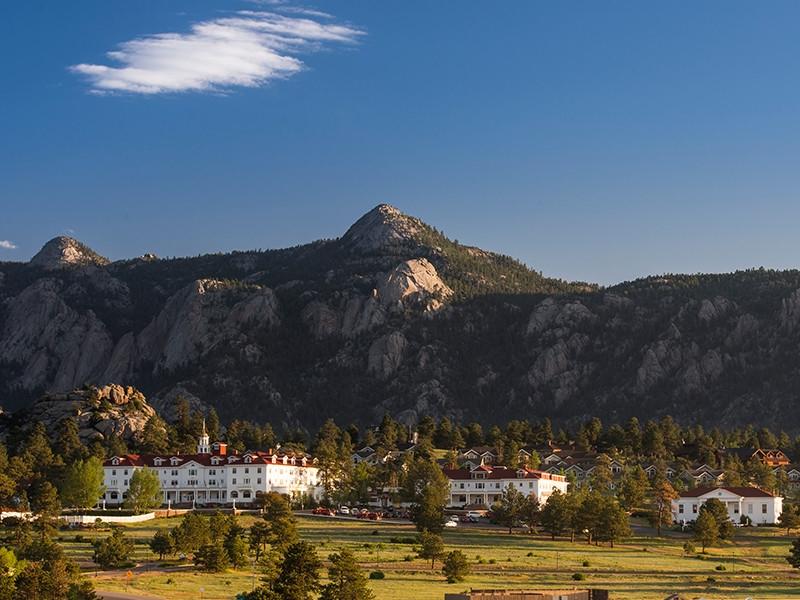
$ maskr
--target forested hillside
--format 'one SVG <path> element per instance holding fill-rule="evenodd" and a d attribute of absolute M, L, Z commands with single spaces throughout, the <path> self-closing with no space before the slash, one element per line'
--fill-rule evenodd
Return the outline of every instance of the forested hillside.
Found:
<path fill-rule="evenodd" d="M 722 424 L 757 423 L 793 430 L 800 428 L 797 392 L 800 388 L 800 271 L 753 270 L 721 275 L 662 275 L 605 288 L 549 278 L 511 258 L 453 242 L 433 227 L 382 204 L 359 219 L 342 237 L 280 250 L 258 250 L 166 260 L 150 255 L 112 263 L 73 239 L 56 238 L 28 263 L 0 263 L 0 401 L 7 410 L 27 405 L 46 391 L 67 391 L 89 383 L 133 385 L 142 390 L 167 417 L 180 396 L 199 407 L 215 407 L 224 421 L 243 416 L 287 427 L 315 427 L 331 415 L 341 422 L 375 423 L 386 411 L 409 423 L 425 415 L 491 423 L 517 418 L 551 417 L 557 421 L 578 421 L 595 414 L 607 422 L 672 414 L 678 421 Z"/>

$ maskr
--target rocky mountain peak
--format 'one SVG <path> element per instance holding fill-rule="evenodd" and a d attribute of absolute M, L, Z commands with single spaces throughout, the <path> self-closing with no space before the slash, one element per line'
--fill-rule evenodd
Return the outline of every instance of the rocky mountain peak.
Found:
<path fill-rule="evenodd" d="M 51 270 L 61 269 L 66 267 L 94 265 L 102 266 L 109 263 L 109 260 L 95 252 L 90 248 L 76 239 L 66 236 L 59 236 L 47 242 L 42 248 L 31 260 L 29 264 Z"/>
<path fill-rule="evenodd" d="M 395 207 L 388 204 L 380 204 L 357 220 L 348 230 L 342 238 L 342 242 L 350 247 L 361 251 L 370 252 L 383 250 L 389 247 L 414 241 L 416 235 L 420 232 L 422 225 L 418 220 L 403 213 Z"/>

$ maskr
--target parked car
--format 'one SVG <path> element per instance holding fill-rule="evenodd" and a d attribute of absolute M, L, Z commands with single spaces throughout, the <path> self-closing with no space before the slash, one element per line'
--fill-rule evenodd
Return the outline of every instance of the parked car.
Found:
<path fill-rule="evenodd" d="M 444 523 L 444 527 L 450 528 L 453 527 L 457 527 L 458 525 L 458 521 L 453 520 L 449 520 Z"/>
<path fill-rule="evenodd" d="M 379 512 L 368 512 L 366 517 L 370 520 L 372 520 L 376 521 L 381 520 L 382 516 Z"/>
<path fill-rule="evenodd" d="M 345 506 L 341 506 L 339 509 L 339 514 L 344 515 L 350 515 L 351 513 L 349 507 Z"/>
<path fill-rule="evenodd" d="M 476 511 L 469 511 L 465 514 L 470 520 L 470 522 L 478 522 L 484 515 L 483 513 Z"/>

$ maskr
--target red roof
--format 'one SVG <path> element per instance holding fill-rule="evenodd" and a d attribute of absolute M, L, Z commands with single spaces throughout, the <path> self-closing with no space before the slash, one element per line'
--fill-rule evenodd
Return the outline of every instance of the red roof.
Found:
<path fill-rule="evenodd" d="M 543 471 L 530 469 L 513 469 L 503 466 L 496 466 L 482 465 L 471 471 L 465 468 L 457 469 L 443 469 L 443 471 L 448 478 L 452 480 L 461 480 L 484 479 L 494 480 L 501 479 L 548 479 L 558 481 L 566 481 L 565 477 L 560 475 L 547 473 Z M 475 472 L 483 473 L 484 477 L 480 478 L 476 478 L 471 475 Z"/>
<path fill-rule="evenodd" d="M 129 454 L 112 457 L 103 461 L 103 466 L 157 467 L 161 468 L 184 465 L 191 462 L 206 466 L 220 466 L 230 464 L 283 464 L 284 456 L 288 460 L 287 465 L 291 465 L 292 456 L 297 461 L 291 466 L 303 467 L 302 458 L 306 456 L 307 466 L 313 466 L 313 460 L 310 456 L 291 453 L 252 451 L 238 455 L 230 454 L 226 455 L 214 454 L 164 454 L 160 455 L 152 454 Z M 173 465 L 172 458 L 178 458 L 178 463 Z M 154 462 L 158 458 L 162 459 L 158 465 Z M 245 461 L 245 457 L 250 457 L 250 462 Z M 212 458 L 220 459 L 212 463 Z M 114 458 L 118 460 L 117 464 L 113 463 Z M 272 463 L 275 456 L 276 461 Z"/>
<path fill-rule="evenodd" d="M 742 497 L 775 497 L 771 494 L 758 488 L 750 487 L 734 487 L 722 486 L 720 487 L 708 486 L 698 487 L 681 493 L 680 497 L 692 498 L 701 496 L 716 490 L 725 490 Z"/>

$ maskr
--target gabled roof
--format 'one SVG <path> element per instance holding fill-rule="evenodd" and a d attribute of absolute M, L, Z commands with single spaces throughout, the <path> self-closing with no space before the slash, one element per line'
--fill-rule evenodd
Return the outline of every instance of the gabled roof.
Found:
<path fill-rule="evenodd" d="M 448 478 L 452 480 L 471 480 L 475 479 L 472 474 L 478 472 L 484 475 L 483 479 L 489 480 L 510 479 L 551 479 L 559 481 L 563 481 L 567 480 L 563 476 L 542 471 L 530 469 L 514 469 L 503 466 L 493 466 L 483 465 L 471 470 L 463 468 L 459 469 L 443 469 L 443 471 Z"/>
<path fill-rule="evenodd" d="M 724 486 L 720 487 L 706 486 L 702 486 L 681 493 L 679 497 L 694 498 L 699 497 L 718 490 L 725 490 L 733 494 L 743 497 L 751 497 L 770 498 L 775 497 L 771 494 L 758 488 L 750 487 L 730 487 Z"/>

